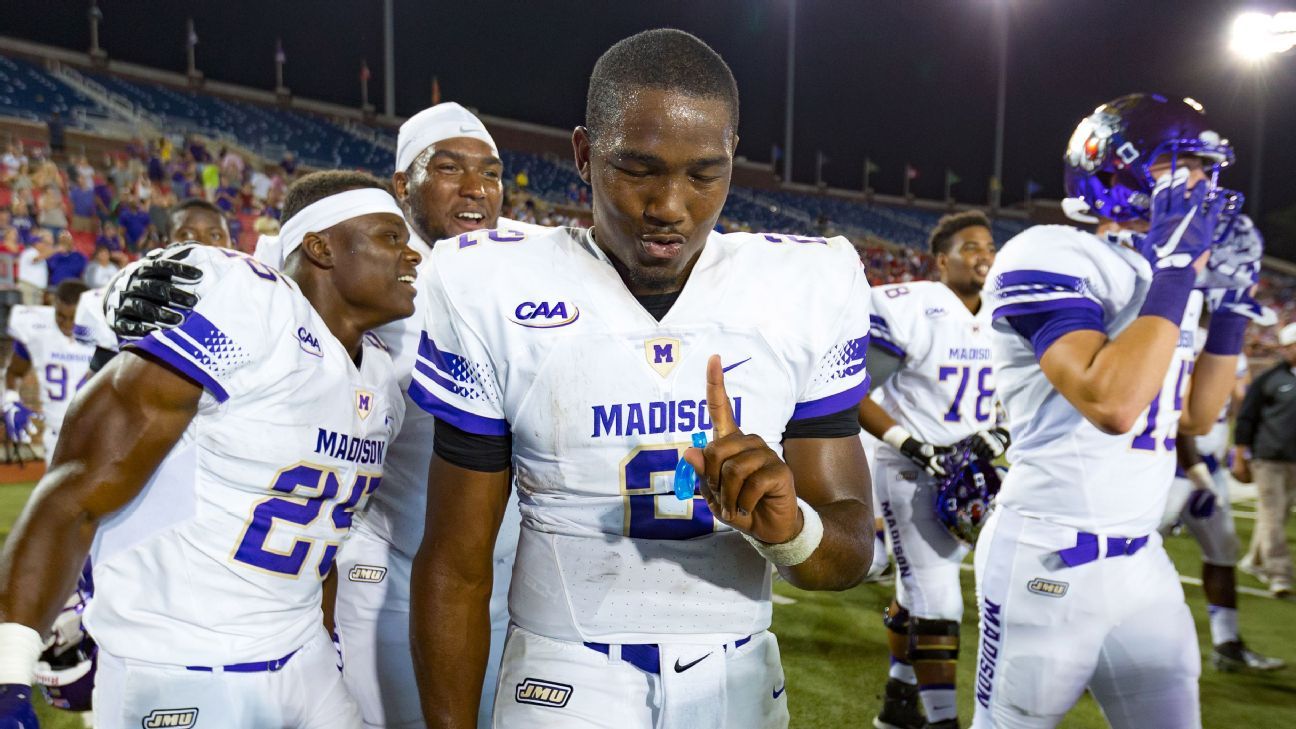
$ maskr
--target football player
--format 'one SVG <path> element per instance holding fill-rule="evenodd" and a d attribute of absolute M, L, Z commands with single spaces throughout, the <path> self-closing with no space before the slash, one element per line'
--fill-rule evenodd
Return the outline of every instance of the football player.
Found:
<path fill-rule="evenodd" d="M 650 30 L 620 41 L 599 59 L 590 78 L 585 124 L 572 133 L 577 170 L 592 187 L 594 227 L 535 234 L 479 231 L 433 250 L 426 328 L 410 388 L 410 398 L 436 416 L 435 452 L 429 478 L 426 530 L 413 565 L 411 627 L 422 704 L 429 727 L 470 727 L 474 723 L 490 638 L 486 609 L 492 585 L 492 547 L 515 470 L 523 521 L 509 600 L 511 619 L 495 701 L 495 727 L 785 727 L 788 721 L 786 689 L 770 624 L 771 561 L 786 580 L 804 589 L 844 589 L 861 581 L 871 561 L 872 541 L 867 465 L 859 442 L 856 408 L 867 387 L 868 284 L 847 240 L 713 232 L 730 186 L 738 118 L 737 87 L 725 62 L 699 39 L 679 30 Z"/>
<path fill-rule="evenodd" d="M 859 403 L 860 426 L 883 442 L 872 465 L 872 480 L 896 563 L 896 596 L 884 617 L 892 657 L 883 705 L 873 724 L 880 729 L 913 729 L 957 727 L 955 691 L 960 619 L 964 610 L 959 567 L 969 548 L 939 522 L 934 507 L 937 487 L 953 445 L 970 436 L 989 461 L 1003 454 L 1008 442 L 1007 430 L 996 427 L 994 377 L 990 346 L 990 307 L 983 305 L 982 289 L 996 253 L 989 220 L 981 212 L 969 211 L 943 217 L 930 234 L 929 245 L 940 279 L 880 286 L 872 290 L 870 369 L 875 375 L 873 395 Z M 926 717 L 918 709 L 919 697 Z"/>
<path fill-rule="evenodd" d="M 407 402 L 407 416 L 387 455 L 383 486 L 356 524 L 339 554 L 335 620 L 342 649 L 345 683 L 360 704 L 366 727 L 412 729 L 424 727 L 410 651 L 409 568 L 422 536 L 429 462 L 432 455 L 433 415 Z M 503 167 L 496 144 L 480 120 L 458 104 L 447 102 L 423 110 L 406 121 L 399 130 L 393 186 L 411 230 L 410 245 L 423 256 L 416 285 L 420 291 L 429 284 L 432 245 L 439 241 L 490 229 L 514 231 L 543 230 L 537 226 L 501 218 Z M 516 500 L 511 499 L 496 542 L 492 596 L 490 604 L 491 646 L 478 726 L 489 728 L 498 665 L 508 624 L 507 596 L 520 523 Z M 380 327 L 374 331 L 390 348 L 403 389 L 407 388 L 414 369 L 427 297 L 422 293 L 415 298 L 416 315 Z"/>
<path fill-rule="evenodd" d="M 1194 288 L 1199 272 L 1209 267 L 1218 219 L 1234 197 L 1216 186 L 1216 174 L 1233 160 L 1233 152 L 1194 102 L 1138 93 L 1102 105 L 1079 124 L 1066 150 L 1067 188 L 1097 223 L 1096 234 L 1068 226 L 1033 226 L 1001 248 L 990 274 L 988 292 L 994 321 L 993 352 L 998 394 L 1015 429 L 1009 470 L 974 557 L 981 622 L 974 727 L 1054 727 L 1087 687 L 1097 699 L 1108 721 L 1116 728 L 1200 727 L 1197 679 L 1200 671 L 1194 628 L 1175 570 L 1157 532 L 1174 472 L 1176 428 L 1186 435 L 1206 432 L 1230 394 L 1247 319 L 1235 310 L 1249 287 L 1210 295 L 1217 304 L 1202 353 L 1191 367 L 1201 296 Z"/>
<path fill-rule="evenodd" d="M 296 181 L 285 198 L 284 274 L 237 252 L 195 245 L 171 248 L 166 256 L 207 270 L 198 288 L 202 298 L 180 326 L 135 341 L 88 384 L 72 406 L 57 457 L 20 517 L 0 559 L 0 717 L 35 724 L 25 695 L 43 633 L 57 614 L 91 550 L 95 593 L 84 618 L 99 647 L 94 703 L 98 726 L 357 727 L 359 711 L 343 686 L 331 641 L 322 626 L 320 586 L 357 511 L 381 480 L 382 455 L 402 416 L 403 402 L 389 356 L 366 331 L 413 312 L 415 265 L 401 211 L 381 182 L 361 173 L 321 172 Z"/>
<path fill-rule="evenodd" d="M 16 306 L 11 309 L 7 335 L 13 339 L 13 351 L 5 376 L 4 408 L 6 424 L 11 442 L 29 442 L 37 419 L 44 423 L 43 440 L 46 465 L 50 463 L 69 404 L 86 375 L 94 348 L 73 338 L 73 323 L 79 300 L 88 287 L 81 280 L 65 280 L 55 287 L 52 306 Z M 34 370 L 39 385 L 40 405 L 35 418 L 22 402 L 17 391 L 23 379 Z"/>
<path fill-rule="evenodd" d="M 428 464 L 432 454 L 433 415 L 413 406 L 387 452 L 383 488 L 357 520 L 339 555 L 334 624 L 343 658 L 343 680 L 360 705 L 366 726 L 411 729 L 424 726 L 409 651 L 409 566 L 423 532 Z M 447 102 L 422 110 L 400 127 L 393 185 L 411 231 L 410 246 L 422 256 L 415 288 L 423 289 L 430 278 L 427 268 L 434 243 L 482 230 L 537 231 L 544 228 L 499 217 L 502 201 L 502 165 L 496 145 L 480 120 L 458 104 Z M 478 726 L 489 726 L 498 664 L 508 623 L 507 595 L 520 520 L 515 500 L 510 502 L 496 542 L 494 584 L 490 606 L 491 649 Z M 173 309 L 187 307 L 185 277 L 157 262 L 146 262 L 138 271 L 144 283 L 129 290 L 120 308 L 110 307 L 131 331 L 172 324 L 151 303 L 164 302 Z M 388 345 L 403 388 L 408 387 L 421 333 L 425 296 L 415 296 L 416 315 L 381 326 L 374 331 Z M 257 258 L 277 267 L 282 253 L 278 239 L 263 236 L 258 243 Z M 178 288 L 157 287 L 165 280 L 182 283 Z"/>
<path fill-rule="evenodd" d="M 1206 596 L 1212 641 L 1210 664 L 1219 671 L 1253 670 L 1258 671 L 1276 670 L 1286 665 L 1282 660 L 1260 654 L 1250 649 L 1242 639 L 1239 632 L 1235 569 L 1238 559 L 1239 544 L 1234 525 L 1229 494 L 1230 480 L 1224 463 L 1230 435 L 1229 420 L 1233 410 L 1242 402 L 1249 377 L 1247 357 L 1240 353 L 1233 392 L 1208 433 L 1192 438 L 1177 438 L 1178 467 L 1167 505 L 1162 531 L 1180 522 L 1200 545 L 1202 556 L 1202 589 Z M 1231 235 L 1260 236 L 1247 216 L 1239 215 Z M 1199 327 L 1195 344 L 1199 351 L 1204 342 L 1205 330 Z M 1271 318 L 1270 325 L 1278 319 L 1273 312 L 1266 312 Z"/>

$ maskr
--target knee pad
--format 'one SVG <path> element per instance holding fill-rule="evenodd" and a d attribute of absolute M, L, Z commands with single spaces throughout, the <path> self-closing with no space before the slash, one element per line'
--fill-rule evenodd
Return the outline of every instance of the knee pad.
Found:
<path fill-rule="evenodd" d="M 959 651 L 960 625 L 957 621 L 911 617 L 909 623 L 909 653 L 910 661 L 915 664 L 922 662 L 957 662 Z"/>
<path fill-rule="evenodd" d="M 1227 568 L 1235 566 L 1238 559 L 1240 547 L 1238 538 L 1231 524 L 1232 515 L 1227 506 L 1217 506 L 1216 512 L 1207 518 L 1185 517 L 1184 523 L 1201 548 L 1203 563 Z"/>
<path fill-rule="evenodd" d="M 1239 558 L 1240 543 L 1236 533 L 1229 532 L 1219 536 L 1218 540 L 1202 544 L 1202 559 L 1204 563 L 1214 566 L 1223 567 L 1235 567 Z"/>
<path fill-rule="evenodd" d="M 882 618 L 884 626 L 891 632 L 902 637 L 908 637 L 910 630 L 910 614 L 908 610 L 902 606 L 899 606 L 899 611 L 895 615 L 891 615 L 889 609 L 884 609 Z"/>

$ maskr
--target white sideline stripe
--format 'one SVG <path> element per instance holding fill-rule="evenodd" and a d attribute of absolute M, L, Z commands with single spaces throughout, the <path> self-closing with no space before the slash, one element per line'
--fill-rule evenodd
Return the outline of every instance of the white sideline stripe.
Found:
<path fill-rule="evenodd" d="M 1237 592 L 1257 597 L 1276 599 L 1274 595 L 1267 590 L 1259 589 L 1240 585 L 1235 588 Z M 1180 575 L 1180 583 L 1196 586 L 1202 586 L 1202 581 L 1198 578 Z"/>
<path fill-rule="evenodd" d="M 1257 597 L 1278 599 L 1267 590 L 1259 589 L 1240 585 L 1236 587 L 1237 592 Z M 1200 587 L 1203 584 L 1201 580 L 1193 577 L 1180 575 L 1179 579 L 1181 583 Z M 973 564 L 964 563 L 959 566 L 962 571 L 974 571 Z"/>

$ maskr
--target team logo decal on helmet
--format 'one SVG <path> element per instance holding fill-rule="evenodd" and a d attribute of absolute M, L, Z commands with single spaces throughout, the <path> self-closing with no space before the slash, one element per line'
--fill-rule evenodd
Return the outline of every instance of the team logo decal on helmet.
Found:
<path fill-rule="evenodd" d="M 1168 157 L 1175 166 L 1182 156 L 1200 158 L 1207 170 L 1212 195 L 1226 195 L 1232 198 L 1230 209 L 1240 208 L 1240 194 L 1216 187 L 1218 172 L 1233 163 L 1234 153 L 1231 143 L 1210 127 L 1200 104 L 1190 99 L 1171 99 L 1155 94 L 1130 94 L 1102 105 L 1078 124 L 1067 146 L 1064 156 L 1067 195 L 1083 203 L 1079 207 L 1106 218 L 1119 221 L 1149 218 L 1151 195 L 1154 183 L 1149 167 L 1160 158 Z"/>

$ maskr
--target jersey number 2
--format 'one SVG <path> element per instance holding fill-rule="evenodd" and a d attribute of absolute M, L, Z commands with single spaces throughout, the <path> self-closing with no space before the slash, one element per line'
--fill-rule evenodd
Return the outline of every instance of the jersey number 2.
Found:
<path fill-rule="evenodd" d="M 661 446 L 644 446 L 636 449 L 621 463 L 620 472 L 621 491 L 625 499 L 625 534 L 631 538 L 648 539 L 688 539 L 711 533 L 715 530 L 715 520 L 703 497 L 696 492 L 691 500 L 679 501 L 673 492 L 674 470 L 689 443 Z"/>

